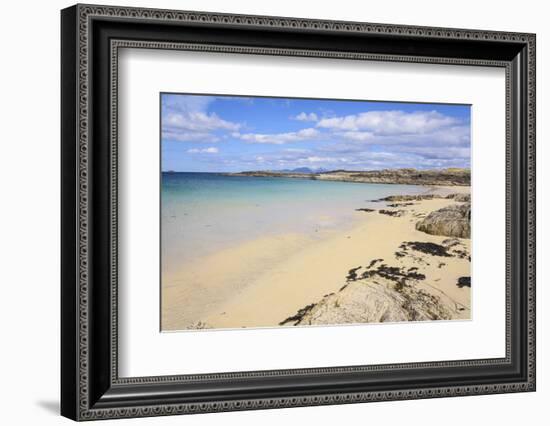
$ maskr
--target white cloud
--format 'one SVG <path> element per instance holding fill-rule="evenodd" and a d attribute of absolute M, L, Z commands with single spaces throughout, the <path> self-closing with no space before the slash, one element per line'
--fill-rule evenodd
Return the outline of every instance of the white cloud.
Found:
<path fill-rule="evenodd" d="M 305 153 L 310 151 L 306 149 L 296 148 L 286 148 L 282 151 L 290 153 Z"/>
<path fill-rule="evenodd" d="M 429 147 L 423 146 L 419 147 L 399 146 L 395 147 L 396 152 L 403 152 L 409 154 L 414 154 L 426 159 L 469 159 L 471 154 L 470 147 L 462 147 L 442 146 L 438 147 L 430 146 Z"/>
<path fill-rule="evenodd" d="M 201 153 L 212 154 L 216 154 L 219 152 L 218 148 L 214 147 L 207 147 L 209 148 L 199 149 L 195 148 L 187 150 L 187 153 Z"/>
<path fill-rule="evenodd" d="M 317 163 L 334 162 L 340 160 L 335 158 L 329 157 L 310 156 L 299 160 L 302 161 L 309 163 Z"/>
<path fill-rule="evenodd" d="M 217 142 L 221 139 L 215 135 L 209 133 L 203 132 L 190 132 L 180 131 L 182 132 L 174 131 L 164 131 L 162 134 L 162 139 L 166 141 L 191 142 Z"/>
<path fill-rule="evenodd" d="M 224 120 L 215 113 L 208 113 L 208 107 L 215 99 L 215 97 L 207 96 L 181 95 L 163 95 L 162 100 L 162 135 L 164 140 L 187 142 L 218 142 L 222 135 L 214 133 L 222 131 L 238 131 L 242 124 Z"/>
<path fill-rule="evenodd" d="M 347 139 L 355 141 L 366 141 L 373 140 L 374 136 L 372 132 L 350 131 L 341 134 L 341 136 Z"/>
<path fill-rule="evenodd" d="M 162 141 L 196 142 L 186 150 L 195 161 L 219 165 L 222 169 L 241 170 L 262 168 L 266 170 L 303 167 L 330 169 L 368 170 L 372 169 L 410 167 L 424 168 L 470 166 L 470 127 L 468 121 L 435 111 L 416 111 L 400 110 L 398 105 L 394 111 L 370 111 L 349 115 L 336 115 L 334 111 L 317 109 L 313 112 L 303 111 L 296 115 L 287 115 L 288 127 L 280 127 L 279 133 L 266 131 L 260 127 L 248 127 L 245 115 L 235 122 L 224 119 L 223 113 L 211 108 L 216 97 L 184 95 L 162 95 Z M 265 145 L 250 149 L 242 146 L 242 152 L 223 152 L 214 147 L 226 143 L 239 142 Z M 294 131 L 291 121 L 311 127 Z M 253 99 L 242 99 L 244 103 Z"/>
<path fill-rule="evenodd" d="M 458 125 L 443 128 L 424 133 L 410 134 L 383 135 L 365 131 L 331 132 L 331 143 L 323 146 L 318 149 L 329 152 L 360 152 L 364 150 L 366 145 L 374 146 L 376 145 L 388 147 L 389 146 L 399 145 L 406 149 L 411 149 L 414 147 L 426 147 L 427 153 L 432 149 L 448 149 L 452 147 L 470 148 L 470 129 L 469 125 Z M 396 147 L 391 149 L 400 149 Z"/>
<path fill-rule="evenodd" d="M 165 113 L 183 113 L 202 112 L 206 112 L 208 107 L 216 98 L 211 96 L 193 95 L 169 94 L 162 94 L 162 108 Z"/>
<path fill-rule="evenodd" d="M 316 113 L 309 113 L 301 112 L 301 113 L 294 117 L 293 118 L 294 120 L 303 121 L 314 121 L 312 122 L 318 121 L 318 117 Z"/>
<path fill-rule="evenodd" d="M 320 135 L 319 131 L 313 128 L 307 128 L 295 132 L 291 132 L 272 134 L 247 133 L 249 134 L 232 133 L 234 137 L 249 143 L 268 144 L 274 144 L 279 145 L 287 143 L 314 139 Z"/>
<path fill-rule="evenodd" d="M 396 110 L 394 111 L 371 111 L 358 114 L 339 117 L 325 118 L 318 121 L 317 127 L 325 128 L 333 130 L 337 130 L 354 132 L 361 131 L 368 131 L 374 134 L 381 135 L 422 134 L 453 125 L 458 122 L 455 118 L 444 115 L 436 111 L 424 112 L 407 112 Z"/>
<path fill-rule="evenodd" d="M 187 112 L 185 113 L 170 113 L 165 116 L 162 123 L 164 130 L 172 132 L 182 131 L 192 131 L 201 132 L 219 130 L 237 131 L 240 127 L 240 124 L 227 121 L 220 118 L 215 113 L 195 112 Z"/>

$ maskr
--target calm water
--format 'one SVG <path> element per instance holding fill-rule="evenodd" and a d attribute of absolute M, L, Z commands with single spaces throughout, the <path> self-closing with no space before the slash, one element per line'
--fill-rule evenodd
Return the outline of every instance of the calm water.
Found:
<path fill-rule="evenodd" d="M 414 194 L 424 192 L 424 187 L 407 185 L 373 184 L 322 181 L 305 179 L 226 176 L 212 173 L 163 173 L 161 197 L 162 237 L 162 250 L 163 270 L 169 270 L 177 265 L 249 239 L 278 234 L 294 232 L 304 233 L 314 238 L 325 230 L 352 225 L 356 207 L 380 207 L 380 203 L 369 202 L 393 194 Z"/>

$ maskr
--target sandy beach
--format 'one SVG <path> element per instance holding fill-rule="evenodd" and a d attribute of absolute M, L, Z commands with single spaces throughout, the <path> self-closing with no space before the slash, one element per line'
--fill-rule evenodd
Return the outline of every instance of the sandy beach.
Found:
<path fill-rule="evenodd" d="M 162 331 L 219 328 L 265 327 L 338 323 L 435 319 L 470 319 L 470 239 L 428 234 L 415 228 L 416 224 L 432 212 L 461 203 L 453 198 L 437 198 L 459 193 L 469 193 L 469 186 L 426 187 L 425 194 L 435 195 L 434 199 L 420 199 L 409 202 L 380 201 L 379 210 L 354 211 L 354 219 L 347 229 L 321 232 L 313 238 L 295 232 L 250 240 L 185 265 L 162 281 Z M 369 313 L 358 313 L 356 309 L 367 310 L 369 302 L 377 306 Z M 368 303 L 357 306 L 363 296 Z M 422 306 L 411 306 L 421 300 Z"/>

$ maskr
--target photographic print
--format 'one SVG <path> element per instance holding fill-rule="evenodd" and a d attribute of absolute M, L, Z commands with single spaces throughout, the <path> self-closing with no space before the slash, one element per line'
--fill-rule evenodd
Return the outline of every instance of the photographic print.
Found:
<path fill-rule="evenodd" d="M 461 320 L 471 319 L 471 200 L 471 150 L 470 105 L 377 101 L 160 93 L 161 194 L 161 331 L 336 325 L 420 321 Z"/>

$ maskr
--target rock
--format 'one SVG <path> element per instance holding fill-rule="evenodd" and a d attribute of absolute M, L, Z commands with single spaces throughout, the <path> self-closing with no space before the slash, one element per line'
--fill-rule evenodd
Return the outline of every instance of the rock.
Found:
<path fill-rule="evenodd" d="M 470 202 L 471 198 L 470 193 L 453 193 L 446 196 L 441 195 L 437 194 L 427 194 L 405 195 L 394 195 L 388 196 L 375 201 L 401 202 L 403 206 L 412 205 L 415 203 L 409 203 L 412 201 L 417 201 L 439 199 L 452 199 L 458 202 Z M 397 206 L 397 204 L 390 204 L 389 207 Z"/>
<path fill-rule="evenodd" d="M 442 245 L 448 248 L 451 248 L 457 245 L 459 245 L 462 243 L 456 238 L 449 238 L 442 241 Z"/>
<path fill-rule="evenodd" d="M 374 209 L 366 208 L 359 208 L 355 210 L 358 211 L 369 212 L 373 212 L 375 211 Z"/>
<path fill-rule="evenodd" d="M 403 306 L 406 302 L 405 297 L 383 285 L 372 282 L 354 282 L 338 293 L 324 298 L 316 304 L 293 325 L 312 325 L 379 322 L 390 322 L 409 321 L 409 316 Z"/>
<path fill-rule="evenodd" d="M 392 169 L 368 171 L 353 171 L 339 170 L 328 172 L 320 173 L 315 176 L 317 180 L 334 180 L 358 182 L 375 183 L 408 184 L 425 185 L 466 186 L 470 185 L 470 169 L 464 169 L 456 168 L 433 170 L 419 170 L 411 168 L 405 168 L 403 169 Z"/>
<path fill-rule="evenodd" d="M 308 305 L 301 309 L 294 315 L 281 322 L 280 325 L 311 325 L 382 322 L 418 321 L 429 320 L 443 320 L 456 318 L 458 314 L 456 303 L 451 299 L 443 295 L 439 297 L 417 288 L 418 283 L 426 280 L 426 276 L 420 272 L 418 267 L 400 267 L 381 264 L 376 268 L 372 267 L 383 259 L 374 259 L 368 266 L 352 268 L 346 278 L 346 283 L 338 292 L 326 295 L 319 301 Z"/>
<path fill-rule="evenodd" d="M 337 324 L 395 322 L 453 319 L 453 311 L 437 297 L 409 286 L 405 286 L 398 290 L 394 288 L 392 281 L 379 276 L 365 280 L 356 281 L 348 284 L 339 292 L 325 297 L 312 306 L 308 305 L 306 312 L 299 316 L 293 325 L 332 325 Z M 289 323 L 286 319 L 281 325 L 285 325 Z"/>
<path fill-rule="evenodd" d="M 434 235 L 439 235 L 462 238 L 470 238 L 470 228 L 471 212 L 470 203 L 448 206 L 430 213 L 426 218 L 416 224 L 416 229 L 423 232 Z"/>
<path fill-rule="evenodd" d="M 378 211 L 381 215 L 382 214 L 394 217 L 399 217 L 403 216 L 406 212 L 403 210 L 389 210 L 381 209 Z"/>
<path fill-rule="evenodd" d="M 416 195 L 393 195 L 382 198 L 376 201 L 400 202 L 417 201 L 437 199 L 444 198 L 443 196 L 434 194 L 420 194 Z"/>
<path fill-rule="evenodd" d="M 471 201 L 471 195 L 468 193 L 452 193 L 454 194 L 450 194 L 445 198 L 449 199 L 453 199 L 458 202 L 466 202 L 470 203 Z"/>

